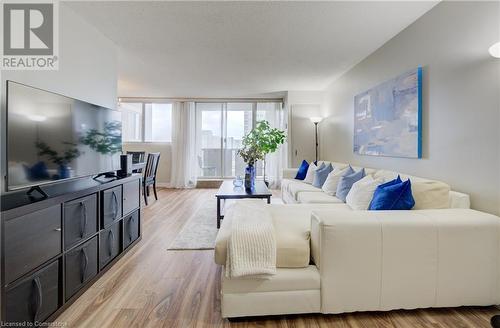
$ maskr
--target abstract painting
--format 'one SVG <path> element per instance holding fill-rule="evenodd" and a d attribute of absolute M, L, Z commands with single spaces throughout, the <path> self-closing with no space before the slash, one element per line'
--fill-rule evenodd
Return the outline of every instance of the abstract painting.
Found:
<path fill-rule="evenodd" d="M 354 152 L 361 155 L 418 158 L 422 158 L 422 68 L 418 67 L 355 96 L 354 101 Z"/>

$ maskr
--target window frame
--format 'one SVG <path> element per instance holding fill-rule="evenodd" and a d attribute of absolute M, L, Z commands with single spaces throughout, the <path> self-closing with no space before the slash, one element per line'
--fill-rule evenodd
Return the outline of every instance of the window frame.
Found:
<path fill-rule="evenodd" d="M 142 140 L 136 141 L 128 141 L 122 140 L 122 143 L 133 144 L 139 144 L 143 143 L 150 144 L 172 144 L 172 134 L 170 141 L 145 141 L 146 131 L 146 104 L 169 104 L 173 107 L 175 101 L 165 100 L 134 100 L 135 99 L 125 100 L 119 99 L 119 108 L 121 103 L 128 103 L 141 104 L 141 128 L 140 139 Z"/>
<path fill-rule="evenodd" d="M 215 176 L 205 176 L 199 175 L 196 177 L 200 180 L 217 180 L 235 178 L 235 176 L 225 176 L 224 173 L 226 166 L 224 159 L 224 151 L 227 145 L 227 111 L 228 113 L 227 104 L 230 103 L 252 103 L 252 129 L 255 127 L 257 120 L 258 103 L 281 103 L 281 109 L 283 109 L 285 105 L 284 99 L 250 99 L 252 100 L 244 99 L 219 99 L 211 101 L 201 100 L 194 100 L 195 106 L 195 111 L 199 111 L 198 110 L 197 104 L 202 103 L 221 103 L 221 142 L 220 169 L 221 175 Z M 196 129 L 195 134 L 199 133 L 198 129 Z M 195 115 L 196 119 L 199 116 Z"/>

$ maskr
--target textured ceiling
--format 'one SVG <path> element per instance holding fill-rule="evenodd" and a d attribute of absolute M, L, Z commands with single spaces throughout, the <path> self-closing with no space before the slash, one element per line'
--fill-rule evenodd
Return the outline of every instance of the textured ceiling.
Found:
<path fill-rule="evenodd" d="M 437 2 L 417 1 L 413 2 L 190 2 L 101 2 L 69 2 L 65 3 L 117 44 L 119 57 L 118 96 L 171 97 L 227 97 L 250 96 L 276 93 L 287 90 L 321 90 L 336 78 L 375 50 L 434 6 Z"/>

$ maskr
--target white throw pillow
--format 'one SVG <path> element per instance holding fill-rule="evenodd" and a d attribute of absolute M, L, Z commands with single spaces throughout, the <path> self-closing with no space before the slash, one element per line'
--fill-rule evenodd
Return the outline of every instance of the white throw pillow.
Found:
<path fill-rule="evenodd" d="M 335 167 L 335 169 L 331 172 L 329 174 L 322 187 L 323 192 L 324 192 L 331 196 L 335 196 L 337 188 L 338 183 L 340 179 L 349 168 L 349 166 L 344 168 Z"/>
<path fill-rule="evenodd" d="M 365 176 L 365 177 L 353 184 L 346 198 L 346 204 L 350 206 L 354 210 L 367 210 L 373 197 L 374 192 L 377 187 L 385 181 L 382 179 L 375 179 L 370 175 Z"/>
<path fill-rule="evenodd" d="M 308 170 L 306 174 L 306 176 L 303 181 L 304 182 L 310 184 L 312 184 L 314 177 L 315 173 L 318 168 L 314 163 L 311 163 L 309 166 Z"/>

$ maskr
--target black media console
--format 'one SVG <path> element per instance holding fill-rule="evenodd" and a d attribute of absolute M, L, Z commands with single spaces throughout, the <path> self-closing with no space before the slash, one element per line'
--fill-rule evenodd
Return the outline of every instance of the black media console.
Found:
<path fill-rule="evenodd" d="M 128 177 L 116 179 L 106 182 L 86 178 L 45 187 L 48 197 L 37 198 L 24 192 L 17 192 L 1 195 L 1 321 L 27 326 L 33 323 L 52 321 L 90 286 L 126 252 L 141 239 L 141 220 L 140 195 L 141 175 L 134 174 Z"/>

